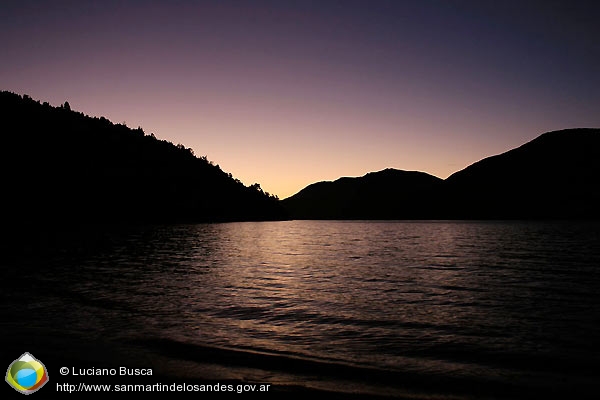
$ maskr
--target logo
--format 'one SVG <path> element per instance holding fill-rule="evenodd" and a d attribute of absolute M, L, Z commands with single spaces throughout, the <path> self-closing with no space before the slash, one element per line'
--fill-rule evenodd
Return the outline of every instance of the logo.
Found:
<path fill-rule="evenodd" d="M 6 382 L 16 390 L 27 395 L 35 392 L 38 390 L 48 382 L 48 374 L 43 364 L 38 360 L 34 358 L 31 354 L 26 352 L 18 359 L 13 362 L 9 367 L 6 374 Z"/>

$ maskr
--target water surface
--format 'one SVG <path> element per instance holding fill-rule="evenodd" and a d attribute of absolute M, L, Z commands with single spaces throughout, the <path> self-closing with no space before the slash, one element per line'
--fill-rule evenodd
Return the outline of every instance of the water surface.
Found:
<path fill-rule="evenodd" d="M 294 384 L 337 391 L 349 390 L 407 396 L 416 393 L 497 398 L 528 397 L 544 391 L 586 394 L 597 388 L 597 376 L 592 371 L 600 360 L 600 224 L 591 222 L 335 221 L 264 222 L 157 226 L 94 233 L 84 232 L 67 239 L 56 238 L 42 252 L 39 247 L 7 260 L 4 276 L 15 273 L 33 295 L 23 297 L 23 286 L 3 284 L 3 327 L 14 332 L 58 333 L 91 341 L 141 346 L 162 360 L 185 360 L 189 375 L 204 373 L 192 365 L 208 363 L 214 371 L 239 379 L 266 381 L 276 385 Z M 14 308 L 19 304 L 37 317 L 33 320 L 18 319 Z"/>

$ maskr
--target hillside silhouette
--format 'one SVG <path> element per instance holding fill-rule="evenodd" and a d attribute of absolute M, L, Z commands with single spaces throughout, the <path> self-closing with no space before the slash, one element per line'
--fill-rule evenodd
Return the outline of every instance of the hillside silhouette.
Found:
<path fill-rule="evenodd" d="M 197 157 L 190 148 L 159 139 L 140 128 L 133 129 L 123 124 L 116 124 L 103 117 L 91 117 L 71 109 L 68 102 L 56 107 L 4 90 L 0 95 L 0 119 L 2 123 L 3 221 L 21 224 L 76 223 L 180 223 L 298 219 L 532 219 L 599 218 L 600 190 L 597 180 L 600 175 L 600 128 L 568 129 L 544 133 L 533 140 L 507 152 L 485 158 L 453 174 L 444 180 L 423 172 L 387 169 L 357 177 L 347 177 L 312 184 L 283 201 L 263 191 L 258 183 L 246 186 L 205 157 Z"/>
<path fill-rule="evenodd" d="M 600 129 L 569 129 L 544 133 L 533 140 L 507 152 L 481 160 L 453 174 L 446 179 L 446 196 L 449 209 L 448 216 L 456 218 L 530 219 L 551 218 L 598 218 L 600 214 Z"/>
<path fill-rule="evenodd" d="M 197 157 L 190 148 L 159 139 L 140 128 L 132 129 L 123 124 L 116 124 L 103 117 L 91 117 L 72 110 L 68 102 L 58 107 L 36 101 L 27 96 L 4 91 L 0 95 L 0 120 L 2 124 L 3 220 L 21 223 L 153 223 L 274 220 L 285 218 L 284 210 L 276 197 L 264 192 L 258 184 L 246 186 L 204 157 Z"/>
<path fill-rule="evenodd" d="M 421 172 L 386 169 L 355 178 L 344 177 L 332 182 L 319 182 L 308 186 L 292 196 L 281 200 L 292 218 L 301 219 L 580 219 L 600 217 L 600 187 L 597 180 L 600 175 L 600 129 L 584 128 L 548 132 L 519 147 L 501 154 L 485 158 L 443 180 Z"/>
<path fill-rule="evenodd" d="M 311 184 L 296 194 L 282 201 L 293 217 L 299 219 L 389 219 L 424 218 L 441 217 L 435 211 L 439 209 L 438 200 L 435 195 L 440 191 L 444 180 L 422 172 L 386 169 L 382 171 L 369 173 L 362 177 L 344 177 L 332 182 L 325 181 Z"/>

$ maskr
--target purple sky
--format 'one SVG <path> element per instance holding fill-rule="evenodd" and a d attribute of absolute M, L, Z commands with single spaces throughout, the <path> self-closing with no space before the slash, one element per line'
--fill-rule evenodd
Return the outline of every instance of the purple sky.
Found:
<path fill-rule="evenodd" d="M 199 157 L 204 155 L 247 185 L 257 182 L 266 191 L 284 199 L 311 183 L 391 168 L 422 171 L 443 178 L 481 159 L 516 147 L 549 130 L 600 126 L 600 2 L 564 1 L 326 1 L 65 1 L 45 2 L 22 0 L 4 2 L 0 8 L 0 88 L 58 105 L 68 101 L 74 110 L 152 132 L 159 138 L 191 147 Z"/>

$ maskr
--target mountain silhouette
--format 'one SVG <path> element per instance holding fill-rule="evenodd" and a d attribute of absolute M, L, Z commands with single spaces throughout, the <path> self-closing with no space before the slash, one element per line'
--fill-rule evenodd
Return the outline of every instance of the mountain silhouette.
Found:
<path fill-rule="evenodd" d="M 597 182 L 600 175 L 600 128 L 568 129 L 544 133 L 533 140 L 507 152 L 482 159 L 443 180 L 424 172 L 387 169 L 357 177 L 346 177 L 312 184 L 283 201 L 263 191 L 258 183 L 246 186 L 205 157 L 197 157 L 190 148 L 155 138 L 154 134 L 111 122 L 103 117 L 91 117 L 73 110 L 68 102 L 56 107 L 4 90 L 0 95 L 0 120 L 3 125 L 1 154 L 3 206 L 3 221 L 21 224 L 84 223 L 150 223 L 239 221 L 297 219 L 529 219 L 600 218 L 600 189 Z"/>
<path fill-rule="evenodd" d="M 435 212 L 439 208 L 435 194 L 439 192 L 443 183 L 441 179 L 423 172 L 386 169 L 382 171 L 369 173 L 361 177 L 343 177 L 333 182 L 320 182 L 312 184 L 282 202 L 293 218 L 302 219 L 387 219 L 428 218 L 436 216 Z"/>
<path fill-rule="evenodd" d="M 598 180 L 600 173 L 600 129 L 582 128 L 548 132 L 519 147 L 501 154 L 485 158 L 442 180 L 426 173 L 388 169 L 355 178 L 344 177 L 332 182 L 320 182 L 308 186 L 296 194 L 281 201 L 292 218 L 301 219 L 536 219 L 599 218 L 600 191 Z"/>
<path fill-rule="evenodd" d="M 196 157 L 192 150 L 181 145 L 158 139 L 152 134 L 146 134 L 141 128 L 133 129 L 123 124 L 115 124 L 103 117 L 91 117 L 72 110 L 68 102 L 58 107 L 36 101 L 27 96 L 4 91 L 0 95 L 0 120 L 2 124 L 2 165 L 3 221 L 40 224 L 57 223 L 160 223 L 183 222 L 273 220 L 285 218 L 284 210 L 276 197 L 264 192 L 258 184 L 246 186 L 204 157 Z"/>
<path fill-rule="evenodd" d="M 582 128 L 548 132 L 521 146 L 501 154 L 483 159 L 448 177 L 445 181 L 445 192 L 448 216 L 455 218 L 507 218 L 511 219 L 568 218 L 597 218 L 600 214 L 600 187 L 598 181 L 600 174 L 600 129 Z"/>

